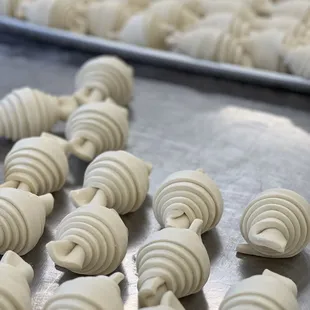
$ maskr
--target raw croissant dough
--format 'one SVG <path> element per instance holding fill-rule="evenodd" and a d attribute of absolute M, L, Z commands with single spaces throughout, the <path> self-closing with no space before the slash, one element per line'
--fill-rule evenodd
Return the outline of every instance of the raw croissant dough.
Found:
<path fill-rule="evenodd" d="M 43 310 L 103 310 L 113 309 L 114 310 L 122 310 L 124 309 L 119 287 L 119 283 L 124 279 L 124 275 L 121 273 L 115 273 L 109 277 L 104 276 L 90 277 L 81 277 L 64 283 L 57 289 L 55 293 L 46 303 Z"/>
<path fill-rule="evenodd" d="M 108 99 L 103 102 L 96 102 L 87 104 L 82 106 L 72 113 L 67 122 L 65 133 L 66 137 L 69 141 L 70 147 L 70 152 L 79 158 L 86 161 L 90 161 L 103 152 L 110 150 L 117 150 L 125 148 L 128 138 L 128 111 L 123 107 L 116 105 L 112 99 Z"/>
<path fill-rule="evenodd" d="M 161 300 L 160 305 L 152 307 L 144 308 L 142 309 L 145 310 L 185 310 L 181 303 L 179 301 L 171 291 L 167 291 L 163 296 Z"/>
<path fill-rule="evenodd" d="M 24 261 L 15 253 L 11 251 L 7 251 L 4 255 L 1 260 L 0 265 L 0 309 L 7 310 L 32 310 L 31 299 L 31 292 L 29 286 L 33 280 L 34 274 L 32 267 Z"/>
<path fill-rule="evenodd" d="M 281 258 L 293 257 L 299 253 L 306 247 L 310 240 L 310 205 L 305 199 L 293 191 L 282 189 L 268 190 L 262 193 L 249 204 L 242 217 L 240 227 L 242 235 L 248 244 L 242 244 L 237 247 L 237 251 L 246 254 L 268 257 Z"/>
<path fill-rule="evenodd" d="M 267 270 L 265 270 L 262 275 L 256 275 L 242 281 L 231 287 L 220 306 L 219 310 L 246 310 L 250 309 L 261 310 L 265 310 L 269 309 L 276 310 L 299 310 L 297 299 L 297 288 L 294 282 L 289 279 Z"/>
<path fill-rule="evenodd" d="M 180 30 L 184 30 L 193 25 L 197 23 L 199 20 L 197 16 L 194 13 L 187 9 L 186 5 L 178 0 L 160 0 L 150 5 L 149 10 L 153 13 L 157 14 L 164 22 L 171 25 L 176 29 Z"/>
<path fill-rule="evenodd" d="M 43 234 L 46 217 L 52 212 L 54 201 L 52 194 L 47 194 L 43 196 L 37 196 L 22 190 L 10 188 L 0 188 L 0 228 L 0 254 L 3 255 L 7 250 L 11 250 L 22 256 L 26 254 L 34 248 Z"/>
<path fill-rule="evenodd" d="M 91 3 L 88 9 L 88 16 L 89 32 L 94 35 L 105 38 L 109 38 L 122 29 L 127 20 L 138 10 L 133 7 L 122 1 L 117 1 L 113 1 L 95 2 Z"/>
<path fill-rule="evenodd" d="M 65 29 L 80 33 L 86 33 L 87 29 L 87 20 L 86 18 L 87 2 L 83 0 L 37 0 L 29 3 L 26 2 L 23 9 L 23 13 L 26 19 L 32 22 L 40 25 L 49 26 L 55 28 Z"/>
<path fill-rule="evenodd" d="M 138 282 L 139 298 L 141 306 L 154 306 L 159 304 L 162 297 L 167 291 L 171 291 L 179 298 L 195 293 L 201 290 L 209 277 L 210 265 L 208 254 L 201 240 L 200 236 L 203 224 L 202 220 L 195 219 L 189 229 L 175 228 L 166 228 L 153 234 L 151 237 L 139 251 L 137 255 L 136 265 L 139 278 Z"/>
<path fill-rule="evenodd" d="M 51 241 L 46 245 L 48 253 L 56 265 L 63 267 L 75 273 L 79 274 L 92 275 L 109 274 L 115 270 L 120 264 L 125 256 L 128 242 L 128 232 L 127 228 L 115 210 L 106 208 L 99 204 L 89 204 L 75 210 L 64 218 L 57 229 L 56 236 L 56 241 Z"/>
<path fill-rule="evenodd" d="M 92 101 L 100 101 L 110 97 L 119 105 L 127 106 L 132 98 L 133 88 L 133 68 L 125 63 L 120 58 L 111 56 L 102 56 L 93 58 L 85 63 L 80 69 L 77 74 L 75 84 L 78 91 L 77 98 L 81 103 Z"/>
<path fill-rule="evenodd" d="M 0 109 L 0 136 L 15 141 L 25 137 L 40 135 L 43 131 L 50 131 L 54 124 L 59 120 L 64 118 L 62 109 L 58 102 L 57 98 L 46 94 L 39 91 L 28 88 L 23 88 L 21 89 L 15 90 L 1 100 Z"/>
<path fill-rule="evenodd" d="M 5 183 L 0 187 L 12 187 L 26 190 L 36 195 L 43 195 L 57 191 L 62 188 L 66 180 L 69 171 L 68 160 L 66 154 L 66 144 L 55 143 L 53 139 L 45 136 L 38 137 L 26 138 L 18 141 L 7 155 L 4 162 Z"/>
<path fill-rule="evenodd" d="M 81 206 L 87 204 L 93 199 L 100 199 L 100 205 L 115 209 L 120 214 L 124 214 L 135 211 L 141 206 L 145 199 L 149 188 L 149 175 L 152 169 L 151 165 L 129 153 L 124 151 L 110 151 L 100 155 L 90 164 L 86 170 L 84 180 L 84 188 L 79 190 L 71 191 L 70 196 L 73 202 L 77 206 Z"/>
<path fill-rule="evenodd" d="M 202 232 L 205 232 L 215 227 L 220 220 L 223 212 L 223 200 L 220 192 L 217 186 L 211 178 L 210 178 L 201 170 L 193 171 L 187 170 L 174 173 L 167 178 L 161 185 L 154 196 L 153 203 L 153 208 L 155 216 L 158 222 L 164 227 L 188 228 L 196 218 L 203 220 L 203 225 Z"/>
<path fill-rule="evenodd" d="M 140 46 L 148 47 L 158 49 L 166 49 L 166 44 L 165 40 L 169 34 L 174 31 L 173 27 L 167 23 L 157 14 L 151 11 L 147 10 L 146 11 L 133 15 L 127 22 L 121 31 L 117 35 L 115 38 L 123 42 Z"/>

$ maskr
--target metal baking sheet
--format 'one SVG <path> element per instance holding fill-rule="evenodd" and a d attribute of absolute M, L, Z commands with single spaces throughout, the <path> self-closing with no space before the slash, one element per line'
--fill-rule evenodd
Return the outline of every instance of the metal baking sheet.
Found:
<path fill-rule="evenodd" d="M 0 17 L 0 28 L 5 31 L 29 37 L 42 41 L 51 42 L 58 45 L 80 49 L 86 51 L 90 51 L 98 53 L 109 53 L 116 54 L 124 58 L 149 64 L 163 67 L 189 71 L 200 74 L 210 75 L 239 81 L 247 83 L 252 83 L 270 87 L 286 89 L 297 92 L 310 93 L 310 81 L 293 75 L 278 73 L 255 69 L 250 69 L 228 64 L 217 63 L 209 61 L 196 59 L 187 56 L 169 52 L 140 47 L 90 36 L 75 34 L 67 31 L 49 28 L 40 26 L 27 22 L 8 17 Z"/>
<path fill-rule="evenodd" d="M 130 109 L 130 135 L 127 150 L 140 157 L 153 163 L 149 194 L 142 208 L 137 212 L 124 216 L 123 220 L 129 229 L 129 245 L 128 252 L 119 270 L 125 273 L 126 278 L 121 287 L 125 310 L 137 310 L 135 254 L 147 237 L 160 228 L 152 213 L 152 196 L 161 182 L 171 173 L 181 169 L 193 169 L 201 167 L 214 179 L 220 188 L 225 202 L 224 214 L 218 226 L 202 236 L 211 260 L 211 274 L 209 280 L 201 292 L 181 300 L 187 310 L 216 310 L 229 287 L 244 278 L 260 273 L 266 268 L 292 278 L 298 286 L 301 310 L 310 310 L 310 246 L 299 255 L 291 259 L 267 259 L 236 254 L 235 249 L 238 242 L 243 242 L 239 229 L 239 221 L 246 204 L 263 190 L 276 187 L 288 188 L 296 191 L 310 201 L 310 113 L 307 96 L 248 85 L 216 80 L 209 77 L 191 75 L 187 73 L 135 64 L 136 80 L 134 99 Z M 15 88 L 27 85 L 55 94 L 68 94 L 73 90 L 74 76 L 80 65 L 91 56 L 87 53 L 58 47 L 0 33 L 0 98 Z M 70 174 L 63 189 L 55 194 L 55 208 L 48 220 L 44 234 L 36 248 L 24 257 L 35 269 L 35 279 L 32 285 L 33 310 L 41 310 L 45 302 L 62 282 L 76 277 L 71 272 L 56 269 L 45 250 L 45 244 L 54 238 L 57 225 L 65 215 L 74 209 L 68 198 L 70 190 L 80 188 L 83 182 L 83 175 L 87 164 L 71 157 L 70 162 Z M 0 183 L 3 176 L 3 161 L 12 144 L 0 139 Z M 64 124 L 60 122 L 52 131 L 63 136 Z M 309 109 L 299 110 L 292 106 L 303 104 Z"/>

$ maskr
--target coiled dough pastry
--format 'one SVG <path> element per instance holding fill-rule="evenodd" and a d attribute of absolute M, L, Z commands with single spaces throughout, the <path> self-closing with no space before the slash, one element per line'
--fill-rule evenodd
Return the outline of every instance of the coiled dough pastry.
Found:
<path fill-rule="evenodd" d="M 11 250 L 22 256 L 26 254 L 35 247 L 42 235 L 44 230 L 46 217 L 50 214 L 53 208 L 54 200 L 52 194 L 47 194 L 43 196 L 37 196 L 25 191 L 12 188 L 0 188 L 0 228 L 0 254 L 3 255 L 6 251 Z"/>
<path fill-rule="evenodd" d="M 56 241 L 52 241 L 47 244 L 47 250 L 50 256 L 56 265 L 63 267 L 77 274 L 92 275 L 109 274 L 115 270 L 121 263 L 126 253 L 128 241 L 128 232 L 127 228 L 115 210 L 106 208 L 99 204 L 89 204 L 75 210 L 65 217 L 60 223 L 56 233 Z"/>
<path fill-rule="evenodd" d="M 161 300 L 160 305 L 152 307 L 144 308 L 142 309 L 145 310 L 185 310 L 181 303 L 179 301 L 171 291 L 167 291 L 163 296 Z"/>
<path fill-rule="evenodd" d="M 230 288 L 220 306 L 219 310 L 236 310 L 234 309 L 243 310 L 249 309 L 262 310 L 296 310 L 300 309 L 297 300 L 297 288 L 294 282 L 289 279 L 267 270 L 265 270 L 262 275 L 256 275 L 241 281 Z"/>
<path fill-rule="evenodd" d="M 214 181 L 200 169 L 195 171 L 187 170 L 174 173 L 167 178 L 160 186 L 154 196 L 153 203 L 153 208 L 155 216 L 158 222 L 164 227 L 188 228 L 195 219 L 201 219 L 203 222 L 202 232 L 205 232 L 215 227 L 220 220 L 223 212 L 223 200 L 220 192 Z"/>
<path fill-rule="evenodd" d="M 10 251 L 7 251 L 2 258 L 0 264 L 0 309 L 11 310 L 32 310 L 31 299 L 31 292 L 29 286 L 33 280 L 34 274 L 32 267 L 28 264 L 14 252 Z"/>
<path fill-rule="evenodd" d="M 128 65 L 119 58 L 111 56 L 101 56 L 92 59 L 83 64 L 76 76 L 75 84 L 78 91 L 78 98 L 82 103 L 92 101 L 100 101 L 110 97 L 119 105 L 127 106 L 132 98 L 133 88 L 133 68 Z M 100 96 L 97 95 L 93 97 L 89 98 L 95 92 L 100 93 Z"/>
<path fill-rule="evenodd" d="M 36 0 L 36 1 L 25 3 L 23 8 L 24 14 L 26 19 L 36 24 L 73 31 L 74 32 L 85 33 L 87 29 L 87 20 L 86 15 L 87 5 L 87 1 L 81 0 Z"/>
<path fill-rule="evenodd" d="M 43 308 L 43 310 L 64 310 L 62 309 L 71 310 L 104 310 L 108 309 L 119 310 L 123 310 L 124 308 L 120 292 L 119 283 L 124 279 L 124 275 L 121 273 L 115 273 L 109 277 L 105 276 L 89 277 L 80 277 L 64 283 L 57 289 L 55 293 L 46 303 Z"/>
<path fill-rule="evenodd" d="M 197 23 L 199 20 L 198 18 L 192 11 L 188 10 L 186 5 L 178 0 L 160 0 L 150 5 L 149 10 L 154 13 L 158 15 L 164 22 L 171 25 L 176 29 L 180 30 L 184 30 L 193 25 Z"/>
<path fill-rule="evenodd" d="M 137 255 L 136 265 L 139 278 L 138 282 L 139 300 L 142 306 L 154 306 L 159 304 L 164 293 L 171 291 L 179 298 L 195 293 L 201 290 L 209 277 L 210 265 L 208 254 L 201 240 L 200 236 L 203 223 L 198 219 L 194 220 L 189 229 L 175 228 L 166 228 L 153 234 L 147 242 L 139 251 Z"/>
<path fill-rule="evenodd" d="M 1 187 L 11 187 L 23 189 L 37 195 L 42 195 L 57 191 L 62 188 L 66 180 L 69 171 L 68 162 L 66 155 L 66 144 L 55 143 L 54 140 L 48 137 L 42 136 L 22 139 L 15 143 L 15 144 L 5 158 L 4 164 L 5 182 Z"/>
<path fill-rule="evenodd" d="M 0 105 L 0 134 L 1 136 L 14 141 L 27 137 L 40 135 L 43 131 L 50 131 L 54 124 L 59 120 L 65 117 L 64 112 L 60 106 L 56 97 L 53 97 L 37 90 L 28 88 L 24 88 L 15 90 L 2 99 Z"/>
<path fill-rule="evenodd" d="M 310 240 L 310 205 L 303 197 L 292 191 L 284 189 L 268 190 L 262 193 L 249 204 L 242 217 L 240 227 L 242 235 L 248 244 L 242 244 L 237 247 L 237 251 L 242 253 L 266 257 L 283 258 L 292 257 L 298 254 L 306 247 Z"/>
<path fill-rule="evenodd" d="M 151 172 L 152 166 L 144 161 L 125 151 L 108 151 L 96 157 L 86 170 L 84 178 L 84 188 L 80 190 L 71 191 L 70 196 L 73 202 L 77 206 L 81 206 L 87 204 L 93 199 L 100 197 L 100 204 L 109 208 L 113 208 L 120 214 L 124 214 L 135 211 L 140 208 L 146 197 L 149 187 L 149 175 Z"/>
<path fill-rule="evenodd" d="M 123 107 L 116 105 L 112 99 L 107 99 L 103 102 L 96 102 L 87 104 L 82 106 L 72 113 L 67 122 L 65 133 L 70 145 L 70 152 L 72 153 L 81 159 L 88 161 L 92 160 L 98 155 L 105 151 L 123 149 L 127 143 L 128 137 L 128 111 Z"/>
<path fill-rule="evenodd" d="M 88 16 L 89 32 L 94 35 L 105 38 L 109 38 L 122 29 L 127 20 L 138 10 L 123 1 L 105 1 L 103 2 L 94 2 L 89 5 L 88 10 Z"/>
<path fill-rule="evenodd" d="M 158 49 L 165 49 L 167 48 L 165 40 L 175 29 L 170 25 L 163 20 L 159 15 L 149 10 L 145 10 L 132 16 L 127 22 L 123 28 L 114 38 L 123 42 L 140 46 L 148 47 Z"/>

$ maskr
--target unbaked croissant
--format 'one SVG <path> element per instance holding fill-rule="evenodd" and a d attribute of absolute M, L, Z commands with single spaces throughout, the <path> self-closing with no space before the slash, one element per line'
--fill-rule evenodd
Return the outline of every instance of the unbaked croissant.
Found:
<path fill-rule="evenodd" d="M 119 105 L 127 106 L 132 98 L 133 88 L 133 68 L 117 57 L 109 56 L 100 56 L 92 59 L 83 64 L 76 75 L 75 83 L 77 91 L 74 98 L 81 104 L 96 101 L 101 101 L 109 97 L 110 97 Z"/>
<path fill-rule="evenodd" d="M 100 204 L 109 208 L 113 208 L 120 214 L 124 214 L 135 211 L 140 208 L 146 197 L 149 187 L 149 176 L 152 168 L 150 164 L 145 162 L 131 154 L 124 151 L 108 151 L 96 157 L 86 170 L 84 180 L 84 188 L 80 190 L 71 191 L 70 196 L 73 202 L 77 206 L 81 206 L 87 204 L 95 197 L 100 197 Z"/>
<path fill-rule="evenodd" d="M 166 228 L 153 234 L 145 244 L 140 249 L 137 255 L 136 265 L 139 278 L 138 282 L 139 298 L 141 306 L 154 306 L 159 304 L 162 297 L 167 291 L 171 291 L 179 298 L 195 293 L 201 290 L 208 279 L 210 270 L 210 263 L 208 254 L 201 240 L 200 236 L 203 223 L 201 220 L 194 220 L 189 229 L 175 228 Z"/>
<path fill-rule="evenodd" d="M 32 267 L 21 258 L 14 252 L 9 251 L 4 254 L 1 260 L 0 265 L 0 309 L 7 310 L 32 310 L 30 285 L 34 277 L 34 273 Z"/>
<path fill-rule="evenodd" d="M 103 310 L 111 309 L 116 310 L 122 310 L 124 309 L 119 287 L 119 283 L 124 279 L 124 275 L 121 273 L 115 273 L 108 277 L 104 276 L 90 277 L 80 277 L 64 283 L 57 289 L 55 293 L 46 303 L 43 308 L 43 310 Z"/>
<path fill-rule="evenodd" d="M 265 270 L 262 275 L 256 275 L 241 281 L 230 288 L 219 308 L 219 310 L 233 310 L 237 309 L 243 310 L 250 309 L 265 310 L 269 309 L 276 310 L 299 310 L 297 299 L 297 287 L 294 282 L 287 278 L 279 275 L 268 270 Z"/>
<path fill-rule="evenodd" d="M 147 10 L 146 11 L 133 15 L 127 22 L 123 28 L 114 38 L 118 40 L 127 43 L 147 47 L 159 49 L 165 49 L 167 48 L 165 40 L 169 34 L 174 31 L 174 28 L 163 20 L 159 15 L 151 11 Z"/>
<path fill-rule="evenodd" d="M 199 20 L 197 16 L 194 13 L 187 9 L 186 5 L 178 0 L 160 0 L 150 5 L 149 10 L 154 13 L 158 15 L 165 23 L 172 25 L 175 29 L 180 30 L 184 30 L 193 25 L 197 23 Z"/>
<path fill-rule="evenodd" d="M 64 218 L 59 225 L 56 232 L 56 240 L 50 242 L 46 245 L 48 253 L 56 265 L 63 267 L 77 274 L 92 275 L 109 274 L 115 270 L 120 264 L 125 256 L 128 242 L 128 232 L 127 228 L 115 210 L 106 208 L 99 204 L 92 203 L 76 209 Z"/>
<path fill-rule="evenodd" d="M 116 32 L 120 31 L 126 22 L 137 10 L 129 5 L 123 1 L 117 1 L 94 2 L 89 5 L 88 10 L 88 16 L 89 32 L 94 35 L 105 38 L 109 38 L 115 34 Z"/>
<path fill-rule="evenodd" d="M 74 31 L 80 33 L 85 33 L 87 29 L 86 13 L 87 7 L 87 2 L 83 0 L 38 0 L 31 2 L 25 2 L 23 10 L 26 19 L 36 24 L 57 28 Z"/>
<path fill-rule="evenodd" d="M 42 195 L 57 191 L 62 188 L 66 180 L 69 171 L 68 160 L 66 155 L 67 149 L 67 142 L 59 143 L 55 143 L 54 140 L 48 137 L 42 136 L 22 139 L 15 143 L 15 144 L 5 158 L 4 165 L 5 183 L 0 187 L 11 187 L 25 190 L 37 195 Z"/>
<path fill-rule="evenodd" d="M 0 233 L 0 254 L 3 255 L 7 250 L 11 250 L 21 255 L 25 255 L 35 247 L 42 235 L 44 230 L 45 222 L 46 217 L 50 214 L 53 208 L 54 199 L 50 193 L 43 196 L 37 196 L 25 191 L 12 188 L 0 188 L 0 206 L 1 210 L 0 215 L 0 224 L 1 228 Z"/>
<path fill-rule="evenodd" d="M 128 135 L 128 111 L 124 107 L 116 105 L 112 99 L 108 99 L 103 102 L 96 102 L 87 104 L 82 106 L 72 113 L 67 122 L 65 133 L 70 145 L 70 152 L 77 156 L 79 158 L 87 161 L 91 161 L 98 155 L 105 151 L 123 149 L 127 143 Z"/>
<path fill-rule="evenodd" d="M 162 227 L 167 227 L 188 228 L 195 219 L 201 219 L 203 223 L 202 233 L 210 230 L 216 226 L 220 220 L 223 212 L 223 200 L 220 192 L 217 186 L 212 179 L 201 170 L 192 171 L 190 170 L 175 172 L 167 178 L 160 186 L 154 196 L 153 203 L 153 208 L 156 219 L 160 223 Z"/>
<path fill-rule="evenodd" d="M 171 291 L 168 291 L 168 292 L 164 294 L 161 300 L 160 305 L 152 307 L 144 308 L 141 309 L 146 310 L 185 310 L 181 303 L 179 301 Z"/>
<path fill-rule="evenodd" d="M 268 190 L 262 193 L 249 204 L 242 217 L 240 226 L 241 232 L 247 244 L 242 244 L 237 247 L 237 251 L 246 254 L 266 257 L 281 258 L 293 257 L 302 251 L 308 244 L 310 240 L 310 205 L 305 199 L 293 191 L 282 189 Z"/>

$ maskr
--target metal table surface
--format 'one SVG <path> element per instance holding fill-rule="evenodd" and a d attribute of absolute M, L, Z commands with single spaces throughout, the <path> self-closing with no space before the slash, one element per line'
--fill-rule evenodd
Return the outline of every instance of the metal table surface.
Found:
<path fill-rule="evenodd" d="M 243 241 L 239 231 L 239 221 L 243 210 L 251 199 L 263 190 L 275 187 L 285 187 L 296 191 L 310 201 L 310 125 L 309 98 L 292 93 L 245 85 L 134 64 L 136 71 L 136 81 L 135 94 L 130 113 L 130 137 L 127 150 L 153 163 L 149 195 L 139 212 L 122 217 L 130 232 L 128 252 L 119 270 L 125 273 L 126 278 L 121 287 L 126 310 L 137 309 L 136 274 L 134 256 L 142 242 L 159 227 L 152 213 L 152 194 L 168 174 L 181 169 L 193 169 L 201 167 L 216 181 L 221 190 L 225 203 L 224 215 L 217 228 L 203 235 L 203 241 L 208 250 L 211 261 L 211 275 L 202 292 L 182 300 L 187 310 L 217 309 L 228 288 L 237 281 L 261 272 L 267 268 L 293 279 L 298 285 L 301 309 L 310 309 L 310 272 L 309 247 L 295 258 L 279 260 L 236 255 L 235 249 L 237 244 Z M 1 72 L 0 93 L 1 97 L 15 88 L 27 85 L 56 94 L 67 94 L 73 91 L 74 75 L 79 66 L 92 55 L 27 41 L 20 37 L 9 37 L 0 32 L 0 64 Z M 64 189 L 55 194 L 55 210 L 48 219 L 44 235 L 35 249 L 24 257 L 35 268 L 35 277 L 32 287 L 34 310 L 40 310 L 46 300 L 62 282 L 74 278 L 73 274 L 55 268 L 45 250 L 45 244 L 54 237 L 55 229 L 62 218 L 73 209 L 68 199 L 69 190 L 81 187 L 86 164 L 72 157 L 70 162 L 71 172 Z M 3 172 L 3 159 L 13 144 L 0 140 L 1 168 Z M 55 126 L 54 133 L 63 134 L 64 124 Z"/>

